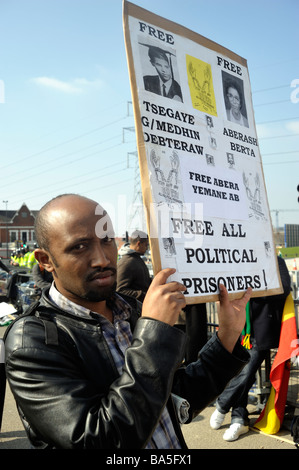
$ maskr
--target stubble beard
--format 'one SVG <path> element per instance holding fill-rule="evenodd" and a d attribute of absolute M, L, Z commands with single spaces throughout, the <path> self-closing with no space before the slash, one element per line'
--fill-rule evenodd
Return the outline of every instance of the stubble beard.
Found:
<path fill-rule="evenodd" d="M 86 293 L 86 294 L 82 295 L 82 298 L 91 302 L 99 302 L 108 300 L 112 297 L 116 290 L 116 280 L 113 285 L 109 287 L 104 288 L 97 290 L 91 290 Z"/>

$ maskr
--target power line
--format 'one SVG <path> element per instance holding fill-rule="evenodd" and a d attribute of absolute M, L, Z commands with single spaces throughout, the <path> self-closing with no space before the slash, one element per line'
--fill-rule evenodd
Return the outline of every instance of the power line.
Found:
<path fill-rule="evenodd" d="M 272 123 L 281 122 L 292 120 L 296 120 L 299 119 L 299 117 L 295 116 L 293 117 L 285 118 L 276 120 L 260 122 L 256 123 L 257 125 L 266 124 Z"/>
<path fill-rule="evenodd" d="M 299 151 L 299 150 L 294 150 L 296 151 L 279 152 L 267 153 L 261 155 L 263 156 L 267 156 L 280 155 L 289 154 L 298 153 Z"/>
<path fill-rule="evenodd" d="M 270 88 L 263 89 L 252 91 L 253 95 L 255 93 L 270 91 L 271 91 L 283 88 L 289 88 L 290 86 L 290 84 L 286 84 L 288 85 L 282 85 Z"/>
<path fill-rule="evenodd" d="M 273 162 L 263 163 L 263 166 L 268 165 L 273 165 L 284 164 L 284 165 L 288 164 L 299 163 L 298 159 L 297 161 L 289 161 Z"/>
<path fill-rule="evenodd" d="M 261 68 L 267 68 L 275 66 L 276 67 L 282 64 L 283 64 L 296 61 L 297 62 L 299 57 L 295 57 L 291 59 L 287 59 L 276 63 L 268 64 L 270 63 L 266 64 L 260 65 L 252 68 L 252 70 L 257 70 Z"/>
<path fill-rule="evenodd" d="M 54 183 L 50 184 L 47 185 L 47 188 L 52 187 L 50 186 L 60 185 L 66 182 L 68 182 L 75 179 L 81 178 L 88 175 L 97 173 L 98 172 L 103 171 L 107 169 L 112 168 L 118 165 L 122 162 L 122 160 L 110 165 L 109 165 L 103 168 L 99 168 L 98 170 L 93 170 L 88 172 L 83 175 L 81 174 L 72 178 L 70 178 L 64 179 L 58 182 L 56 180 Z M 29 194 L 33 192 L 37 193 L 36 192 L 39 188 L 33 187 L 35 188 L 31 190 L 23 193 L 24 195 Z M 118 144 L 110 148 L 113 148 L 121 145 L 122 144 Z M 110 173 L 107 175 L 100 176 L 100 178 L 104 176 L 108 176 Z M 44 185 L 40 187 L 40 188 L 44 188 Z M 85 181 L 80 181 L 81 184 Z M 44 171 L 47 172 L 47 171 L 48 170 Z"/>
<path fill-rule="evenodd" d="M 101 109 L 97 109 L 99 110 L 96 112 L 80 118 L 73 121 L 69 121 L 67 125 L 63 127 L 61 126 L 45 134 L 39 136 L 33 141 L 30 143 L 34 143 L 40 141 L 40 140 L 62 131 L 69 128 L 73 128 L 75 123 L 79 123 L 88 119 L 93 118 L 97 116 L 105 114 L 108 111 L 113 109 L 117 107 L 119 110 L 120 104 L 122 104 L 127 103 L 127 116 L 129 116 L 129 113 L 128 102 L 125 100 L 121 101 L 114 104 Z M 14 150 L 14 148 L 23 147 L 23 143 L 19 144 L 15 147 L 7 150 L 8 152 Z"/>
<path fill-rule="evenodd" d="M 121 121 L 125 119 L 125 117 L 121 117 L 121 118 L 109 123 L 91 130 L 78 136 L 74 137 L 71 139 L 67 140 L 43 150 L 25 157 L 22 157 L 20 160 L 12 162 L 7 165 L 2 167 L 2 170 L 13 165 L 15 165 L 21 162 L 22 161 L 35 157 L 66 144 L 73 142 L 81 138 L 91 134 L 107 127 Z"/>
<path fill-rule="evenodd" d="M 288 134 L 275 136 L 265 137 L 260 137 L 259 140 L 268 140 L 280 138 L 293 137 L 298 137 L 299 135 L 299 133 L 296 133 L 292 134 Z"/>
<path fill-rule="evenodd" d="M 101 153 L 105 151 L 110 150 L 115 147 L 116 147 L 122 144 L 120 143 L 107 148 L 100 151 L 98 150 L 89 154 L 80 157 L 76 159 L 72 159 L 71 163 L 73 164 L 74 163 L 89 157 L 96 154 Z M 50 161 L 51 165 L 54 161 L 59 160 L 60 160 L 66 156 L 71 156 L 78 152 L 82 151 L 82 149 L 76 152 L 71 152 L 67 154 L 58 157 Z M 45 173 L 52 170 L 46 169 L 37 173 L 32 173 L 32 170 L 30 169 L 31 172 L 30 177 L 35 177 Z M 18 180 L 8 181 L 10 182 L 4 185 L 1 185 L 1 190 L 3 187 L 10 186 L 11 184 L 15 184 L 21 181 L 23 181 L 23 176 L 22 178 Z M 52 169 L 58 170 L 57 169 L 70 164 L 70 162 L 68 161 L 56 166 Z M 113 140 L 118 136 L 114 136 L 114 137 L 107 139 L 100 143 L 108 142 L 106 141 Z M 23 174 L 22 170 L 21 172 L 14 173 L 14 175 Z M 96 144 L 86 147 L 87 149 L 99 144 Z M 43 166 L 45 165 L 41 165 L 39 166 Z"/>
<path fill-rule="evenodd" d="M 258 104 L 254 104 L 254 108 L 262 106 L 264 106 L 276 104 L 288 103 L 290 102 L 289 98 L 288 100 L 284 100 L 278 101 L 269 102 Z"/>
<path fill-rule="evenodd" d="M 116 185 L 119 185 L 126 182 L 131 181 L 131 178 L 129 178 L 127 179 L 113 183 L 109 183 L 108 185 L 102 186 L 99 189 L 98 185 L 97 188 L 90 189 L 87 191 L 82 192 L 83 194 L 87 194 L 96 190 L 109 188 Z M 23 198 L 21 203 L 20 201 L 22 200 L 14 201 L 12 201 L 12 204 L 19 202 L 19 204 L 23 203 L 24 202 Z M 36 196 L 31 196 L 33 197 L 31 197 L 27 199 L 32 199 Z M 48 192 L 44 193 L 42 195 L 48 194 Z"/>
<path fill-rule="evenodd" d="M 49 193 L 49 188 L 52 186 L 59 185 L 63 185 L 63 190 L 64 192 L 66 188 L 74 186 L 72 185 L 74 184 L 66 185 L 63 183 L 66 181 L 71 181 L 69 180 L 61 180 L 63 181 L 53 183 L 52 185 L 47 185 L 47 190 L 46 192 L 38 193 L 36 195 L 36 189 L 40 188 L 36 188 L 32 191 L 23 194 L 29 194 L 33 192 L 35 193 L 33 196 L 25 197 L 26 200 L 31 199 L 42 196 Z M 117 171 L 114 170 L 103 175 L 99 176 L 95 176 L 82 181 L 81 179 L 80 184 L 82 184 L 86 183 L 95 179 L 99 179 L 104 178 L 113 174 L 120 173 L 127 170 L 127 168 L 123 168 Z M 99 170 L 99 171 L 103 171 L 105 169 L 111 168 L 118 165 L 122 162 L 121 161 L 111 165 L 110 165 L 104 168 Z M 81 175 L 77 177 L 75 177 L 72 179 L 81 178 Z M 13 201 L 10 203 L 14 204 L 18 201 Z M 92 173 L 88 173 L 84 175 L 87 176 Z M 40 187 L 44 189 L 45 186 Z M 111 186 L 113 185 L 115 184 L 111 184 Z M 103 188 L 103 186 L 100 187 Z"/>

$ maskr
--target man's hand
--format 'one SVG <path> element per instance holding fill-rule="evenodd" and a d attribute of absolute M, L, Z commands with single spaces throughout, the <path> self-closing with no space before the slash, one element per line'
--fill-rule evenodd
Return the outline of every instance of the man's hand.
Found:
<path fill-rule="evenodd" d="M 166 282 L 170 275 L 174 274 L 175 270 L 176 269 L 168 268 L 159 272 L 154 278 L 148 290 L 143 303 L 142 312 L 142 316 L 150 317 L 161 321 L 173 326 L 177 320 L 181 309 L 185 307 L 186 303 L 183 293 L 186 289 L 184 285 L 176 281 L 167 283 Z"/>
<path fill-rule="evenodd" d="M 230 352 L 232 352 L 245 324 L 246 318 L 246 305 L 250 299 L 252 289 L 249 287 L 241 299 L 239 299 L 230 301 L 225 286 L 221 284 L 219 285 L 220 295 L 220 307 L 218 311 L 219 322 L 218 337 L 225 348 Z"/>

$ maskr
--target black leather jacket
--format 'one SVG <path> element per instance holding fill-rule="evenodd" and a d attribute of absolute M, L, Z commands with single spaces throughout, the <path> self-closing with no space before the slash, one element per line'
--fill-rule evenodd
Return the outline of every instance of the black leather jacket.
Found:
<path fill-rule="evenodd" d="M 182 447 L 186 446 L 176 418 L 170 397 L 172 392 L 187 399 L 191 405 L 192 413 L 198 413 L 219 395 L 228 382 L 247 363 L 248 355 L 239 344 L 232 355 L 225 350 L 215 335 L 200 352 L 200 359 L 185 368 L 181 366 L 186 336 L 179 330 L 164 323 L 148 318 L 140 318 L 136 299 L 131 318 L 131 324 L 134 331 L 132 343 L 126 352 L 126 358 L 123 374 L 119 376 L 96 317 L 88 319 L 72 315 L 59 309 L 51 303 L 44 291 L 40 303 L 11 325 L 5 338 L 6 356 L 6 373 L 28 436 L 35 447 L 60 448 L 91 448 L 114 449 L 144 448 L 157 424 L 162 408 L 167 405 Z"/>

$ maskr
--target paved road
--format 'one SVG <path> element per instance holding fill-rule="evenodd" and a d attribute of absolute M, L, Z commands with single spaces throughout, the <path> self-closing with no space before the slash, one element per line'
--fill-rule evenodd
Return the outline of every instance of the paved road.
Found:
<path fill-rule="evenodd" d="M 190 449 L 227 449 L 231 450 L 236 449 L 296 449 L 289 431 L 285 429 L 281 429 L 279 433 L 275 437 L 263 434 L 255 431 L 251 428 L 249 433 L 242 435 L 237 441 L 231 442 L 224 441 L 222 436 L 230 424 L 230 414 L 227 415 L 223 424 L 219 430 L 212 430 L 209 425 L 210 416 L 215 409 L 213 405 L 203 411 L 192 423 L 183 426 L 183 430 L 186 441 Z M 250 424 L 253 425 L 259 414 L 254 405 L 249 405 L 248 409 L 250 413 Z"/>
<path fill-rule="evenodd" d="M 215 407 L 211 406 L 203 411 L 193 422 L 187 425 L 183 425 L 183 431 L 187 444 L 190 449 L 276 449 L 292 449 L 296 450 L 291 436 L 289 430 L 283 429 L 275 436 L 270 436 L 262 434 L 252 430 L 248 434 L 241 436 L 236 442 L 227 442 L 223 440 L 222 436 L 225 430 L 230 424 L 230 418 L 228 413 L 222 427 L 218 430 L 212 430 L 209 425 L 209 419 Z M 26 435 L 17 412 L 14 400 L 8 385 L 7 387 L 1 432 L 0 435 L 0 450 L 5 449 L 26 449 L 30 448 Z M 252 426 L 258 415 L 254 405 L 248 405 Z M 1 338 L 5 328 L 0 328 L 0 338 Z"/>
<path fill-rule="evenodd" d="M 236 442 L 227 442 L 223 440 L 222 436 L 227 426 L 229 426 L 229 416 L 228 414 L 221 429 L 217 430 L 212 430 L 209 425 L 209 419 L 215 408 L 211 406 L 202 412 L 192 423 L 183 426 L 183 431 L 187 444 L 190 449 L 279 449 L 296 449 L 289 432 L 283 429 L 275 437 L 264 435 L 251 430 L 248 434 L 241 436 Z M 29 449 L 29 443 L 16 410 L 15 403 L 8 386 L 6 397 L 2 426 L 2 430 L 0 436 L 0 450 L 5 449 Z M 250 414 L 252 423 L 256 419 L 257 414 Z M 254 406 L 249 405 L 250 412 L 255 410 Z"/>

